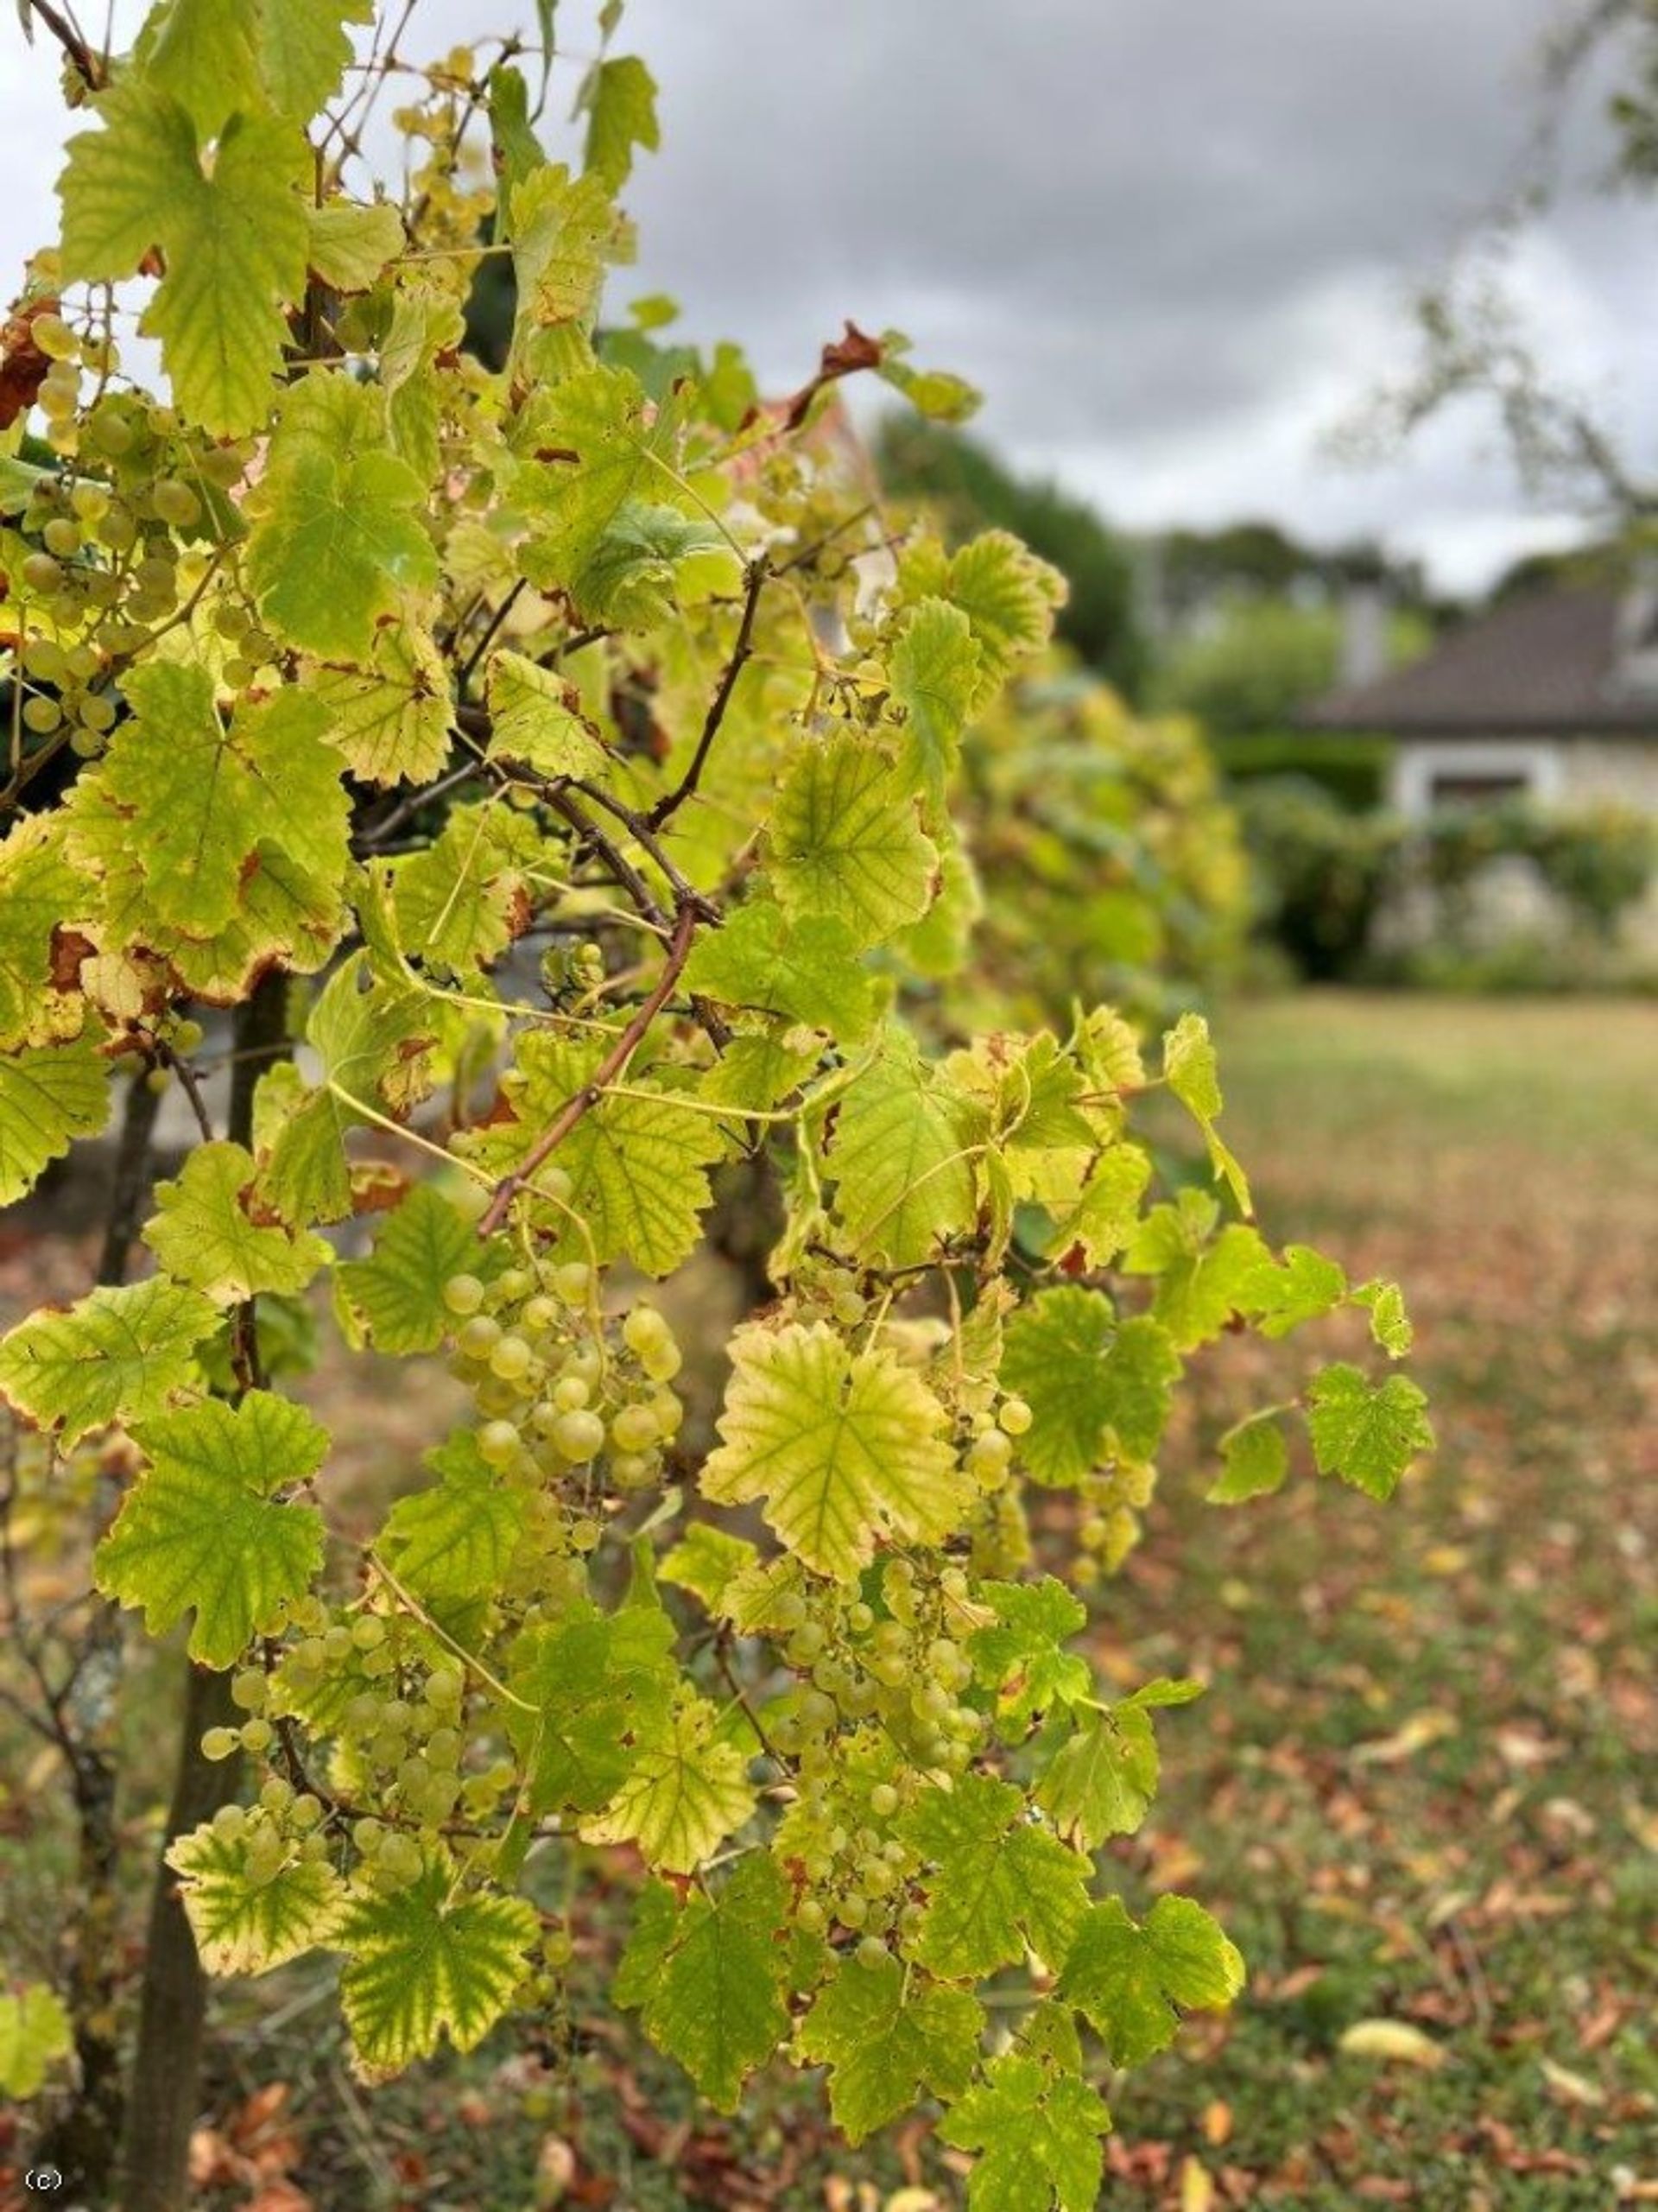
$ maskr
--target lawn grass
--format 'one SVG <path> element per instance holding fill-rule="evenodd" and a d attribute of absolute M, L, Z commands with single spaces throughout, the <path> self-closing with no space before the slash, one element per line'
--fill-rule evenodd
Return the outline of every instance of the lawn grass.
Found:
<path fill-rule="evenodd" d="M 1123 2202 L 1212 2201 L 1334 2207 L 1376 2200 L 1429 2208 L 1603 2207 L 1658 2173 L 1658 2063 L 1650 2047 L 1658 1704 L 1654 1677 L 1655 1286 L 1658 1286 L 1658 1010 L 1620 1002 L 1471 1002 L 1316 994 L 1235 1010 L 1219 1026 L 1231 1140 L 1252 1168 L 1262 1224 L 1275 1240 L 1314 1238 L 1356 1271 L 1402 1278 L 1419 1330 L 1414 1371 L 1433 1394 L 1440 1451 L 1387 1510 L 1313 1482 L 1230 1514 L 1199 1505 L 1207 1435 L 1281 1382 L 1290 1353 L 1241 1346 L 1210 1368 L 1202 1416 L 1170 1464 L 1153 1533 L 1112 1596 L 1106 1651 L 1126 1673 L 1194 1670 L 1212 1676 L 1211 1706 L 1168 1727 L 1164 1796 L 1123 1860 L 1131 1885 L 1189 1886 L 1223 1914 L 1252 1962 L 1251 1990 L 1232 2019 L 1128 2083 L 1117 2098 Z M 1343 2031 L 1368 2018 L 1414 2025 L 1439 2048 L 1433 2068 L 1342 2056 Z"/>

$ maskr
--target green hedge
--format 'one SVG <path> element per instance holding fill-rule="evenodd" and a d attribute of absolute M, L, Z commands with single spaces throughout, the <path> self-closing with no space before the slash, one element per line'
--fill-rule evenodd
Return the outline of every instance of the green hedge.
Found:
<path fill-rule="evenodd" d="M 1239 792 L 1257 781 L 1295 776 L 1318 787 L 1351 813 L 1367 813 L 1381 806 L 1384 800 L 1390 748 L 1387 740 L 1375 737 L 1287 732 L 1212 736 L 1212 747 L 1226 782 Z"/>

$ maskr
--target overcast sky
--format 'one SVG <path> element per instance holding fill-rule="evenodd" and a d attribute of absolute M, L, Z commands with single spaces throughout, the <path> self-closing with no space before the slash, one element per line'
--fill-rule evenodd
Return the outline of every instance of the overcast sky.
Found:
<path fill-rule="evenodd" d="M 774 387 L 796 384 L 845 317 L 907 329 L 922 361 L 959 370 L 987 395 L 980 428 L 1020 461 L 1047 470 L 1130 527 L 1270 516 L 1319 542 L 1374 533 L 1397 553 L 1422 555 L 1442 586 L 1477 587 L 1517 551 L 1570 538 L 1578 521 L 1522 493 L 1490 421 L 1459 412 L 1385 466 L 1359 472 L 1329 460 L 1324 435 L 1408 357 L 1404 302 L 1518 174 L 1535 109 L 1537 42 L 1565 0 L 631 0 L 623 47 L 644 53 L 661 81 L 664 145 L 630 188 L 643 243 L 635 290 L 672 290 L 693 338 L 739 337 Z M 1658 320 L 1651 257 L 1658 216 L 1580 191 L 1522 252 L 1513 272 L 1545 357 L 1642 447 Z M 9 8 L 0 19 L 0 242 L 9 266 L 47 233 L 62 127 L 49 54 L 28 60 Z M 528 0 L 421 0 L 408 48 L 437 51 L 533 15 Z M 592 0 L 566 0 L 560 17 L 573 48 L 591 37 Z"/>

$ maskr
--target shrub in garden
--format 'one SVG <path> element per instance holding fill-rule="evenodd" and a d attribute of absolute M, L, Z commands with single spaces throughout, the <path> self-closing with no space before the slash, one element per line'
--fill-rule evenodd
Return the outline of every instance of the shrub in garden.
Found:
<path fill-rule="evenodd" d="M 254 1976 L 310 1951 L 333 1954 L 356 2065 L 373 2080 L 555 2005 L 570 1954 L 567 1904 L 598 1852 L 631 1851 L 642 1884 L 610 1995 L 722 2107 L 771 2059 L 826 2069 L 831 2110 L 852 2140 L 930 2099 L 985 2206 L 1092 2204 L 1107 2120 L 1087 2052 L 1132 2066 L 1241 1987 L 1243 1962 L 1199 1901 L 1167 1896 L 1131 1914 L 1094 1856 L 1145 1816 L 1162 1714 L 1197 1685 L 1105 1686 L 1077 1648 L 1085 1588 L 1127 1550 L 1187 1362 L 1233 1326 L 1278 1335 L 1357 1303 L 1388 1359 L 1408 1344 L 1398 1294 L 1256 1228 L 1202 1024 L 1189 1015 L 1149 1046 L 1111 1009 L 952 1036 L 908 1021 L 918 976 L 975 960 L 956 889 L 1012 791 L 958 809 L 962 732 L 1046 647 L 1054 576 L 1004 534 L 947 550 L 919 528 L 880 566 L 883 526 L 812 429 L 842 375 L 880 374 L 922 407 L 960 412 L 962 389 L 851 328 L 790 400 L 763 407 L 739 358 L 600 326 L 601 290 L 630 243 L 616 198 L 656 126 L 649 73 L 608 47 L 579 80 L 580 143 L 554 160 L 536 124 L 548 59 L 504 43 L 392 74 L 393 10 L 372 22 L 378 66 L 344 73 L 366 0 L 262 10 L 163 0 L 117 67 L 46 11 L 80 117 L 62 180 L 62 234 L 29 268 L 5 388 L 26 391 L 0 471 L 13 726 L 0 857 L 0 1204 L 118 1116 L 117 1179 L 97 1288 L 26 1317 L 1 1343 L 9 1535 L 73 1508 L 96 1543 L 83 1649 L 184 1635 L 185 1741 L 150 1935 L 125 2118 L 126 2212 L 180 2202 L 202 2013 L 195 1970 Z M 332 1510 L 325 1428 L 293 1392 L 320 1284 L 346 1351 L 449 1362 L 471 1407 L 366 1534 Z M 1283 1482 L 1298 1427 L 1316 1468 L 1383 1499 L 1428 1436 L 1414 1385 L 1338 1364 L 1229 1437 L 1216 1495 L 1242 1500 Z M 783 1198 L 767 1293 L 733 1331 L 714 1448 L 686 1445 L 671 1286 L 705 1257 L 715 1173 L 763 1158 Z M 114 1953 L 85 1939 L 66 1965 L 82 2101 L 60 2163 L 106 2167 L 120 2101 L 98 1980 Z M 1158 1087 L 1193 1117 L 1214 1186 L 1160 1191 L 1135 1116 Z M 50 1998 L 28 1993 L 0 2018 L 9 2087 L 28 2090 L 62 2037 Z M 516 307 L 498 369 L 460 345 L 479 263 L 510 264 Z M 357 155 L 366 105 L 389 88 L 410 160 L 407 191 L 378 191 Z M 177 1086 L 199 1138 L 149 1195 L 144 1165 L 159 1090 Z M 1082 1546 L 1033 1552 L 1025 1499 L 1078 1493 Z M 27 1629 L 40 1689 L 80 1664 L 59 1612 Z M 93 1774 L 108 1746 L 49 1695 L 45 1721 Z M 227 1097 L 211 1084 L 202 1010 L 232 1009 Z M 991 1975 L 1017 1980 L 994 2043 L 981 1995 Z M 132 314 L 160 347 L 160 383 L 129 341 Z M 992 865 L 993 914 L 1026 894 Z"/>

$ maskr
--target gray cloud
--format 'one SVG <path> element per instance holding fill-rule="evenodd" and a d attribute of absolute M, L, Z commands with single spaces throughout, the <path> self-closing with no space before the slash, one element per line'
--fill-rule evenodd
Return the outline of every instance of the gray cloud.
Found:
<path fill-rule="evenodd" d="M 1566 518 L 1534 511 L 1471 420 L 1446 426 L 1392 466 L 1363 475 L 1335 471 L 1319 452 L 1320 433 L 1405 358 L 1404 299 L 1516 175 L 1534 108 L 1535 44 L 1560 4 L 1552 0 L 631 0 L 627 33 L 661 80 L 665 147 L 630 189 L 644 244 L 636 288 L 674 291 L 693 337 L 739 336 L 770 383 L 797 380 L 845 315 L 908 329 L 922 358 L 961 370 L 987 391 L 986 431 L 1137 524 L 1264 511 L 1326 536 L 1376 530 L 1465 582 Z M 1581 383 L 1636 420 L 1629 343 L 1658 334 L 1633 262 L 1636 216 L 1600 204 L 1557 223 L 1520 272 L 1547 343 Z M 55 124 L 6 29 L 0 104 L 9 186 L 0 226 L 10 251 L 45 223 Z M 433 49 L 504 26 L 496 0 L 423 0 L 415 25 Z M 573 50 L 591 37 L 592 6 L 566 0 L 560 16 Z"/>

